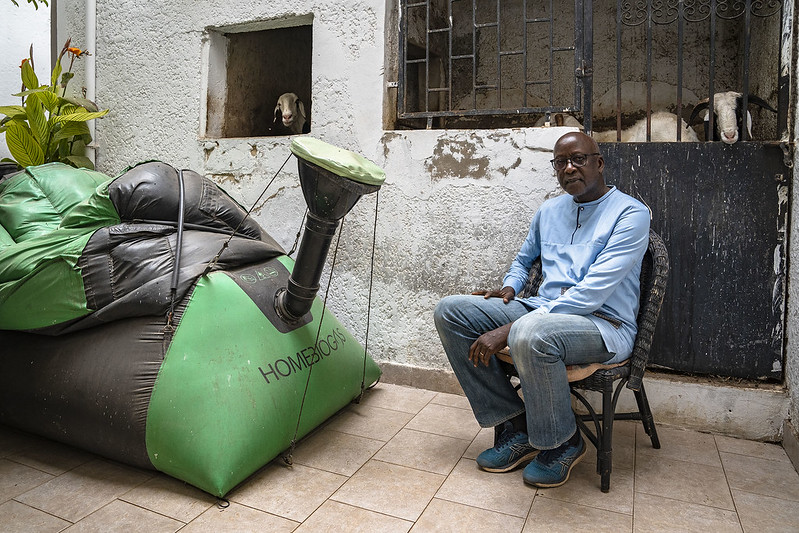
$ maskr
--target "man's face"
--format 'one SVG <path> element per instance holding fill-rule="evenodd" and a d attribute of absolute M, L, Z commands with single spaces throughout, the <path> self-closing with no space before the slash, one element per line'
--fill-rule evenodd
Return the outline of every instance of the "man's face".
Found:
<path fill-rule="evenodd" d="M 578 133 L 576 134 L 567 134 L 556 142 L 554 153 L 554 162 L 559 166 L 565 162 L 565 167 L 556 171 L 560 186 L 578 202 L 588 202 L 598 199 L 607 191 L 602 173 L 604 166 L 604 161 L 601 155 L 597 155 L 598 149 L 593 139 L 584 134 Z M 574 159 L 579 164 L 583 158 L 585 155 L 584 166 L 576 166 Z"/>

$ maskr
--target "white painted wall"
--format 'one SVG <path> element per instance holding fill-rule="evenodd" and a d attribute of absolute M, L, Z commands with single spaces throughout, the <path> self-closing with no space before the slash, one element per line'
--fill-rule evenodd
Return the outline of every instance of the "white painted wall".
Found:
<path fill-rule="evenodd" d="M 111 175 L 138 161 L 155 158 L 211 176 L 246 206 L 250 206 L 289 154 L 289 137 L 206 139 L 200 136 L 204 104 L 203 83 L 206 34 L 205 28 L 313 13 L 313 136 L 360 153 L 384 167 L 388 177 L 380 193 L 369 347 L 376 360 L 441 369 L 448 367 L 432 323 L 432 309 L 443 295 L 497 285 L 523 238 L 533 213 L 546 197 L 560 193 L 549 162 L 555 139 L 566 130 L 420 131 L 386 132 L 382 129 L 385 2 L 366 0 L 344 6 L 337 2 L 302 0 L 266 2 L 241 2 L 176 0 L 145 12 L 149 4 L 129 1 L 97 2 L 97 103 L 112 112 L 97 123 L 97 168 Z M 375 195 L 364 197 L 345 221 L 328 305 L 357 338 L 364 340 Z M 254 217 L 287 249 L 291 248 L 305 209 L 297 177 L 296 162 L 292 160 L 278 177 Z M 59 19 L 74 38 L 83 23 L 82 2 L 75 0 L 60 1 Z M 327 286 L 327 270 L 322 277 L 323 290 Z"/>
<path fill-rule="evenodd" d="M 0 0 L 0 48 L 3 52 L 0 64 L 0 105 L 18 105 L 21 99 L 10 95 L 20 92 L 21 83 L 19 66 L 22 60 L 28 56 L 30 45 L 34 45 L 35 72 L 41 81 L 49 81 L 51 69 L 50 28 L 50 9 L 42 4 L 37 11 L 30 3 L 19 2 L 19 8 L 7 0 Z M 0 159 L 10 156 L 5 143 L 4 134 L 0 133 Z"/>
<path fill-rule="evenodd" d="M 278 0 L 272 1 L 180 0 L 155 4 L 121 0 L 97 3 L 97 103 L 112 112 L 97 123 L 97 169 L 112 175 L 141 160 L 158 159 L 209 175 L 248 207 L 288 156 L 289 138 L 205 139 L 202 134 L 207 28 L 313 14 L 313 136 L 360 153 L 384 167 L 388 178 L 379 195 L 369 349 L 376 361 L 412 368 L 447 370 L 448 366 L 433 326 L 432 309 L 443 295 L 496 286 L 522 240 L 533 212 L 545 199 L 560 192 L 548 163 L 555 139 L 566 130 L 523 129 L 479 131 L 386 131 L 382 129 L 383 101 L 391 93 L 384 72 L 385 32 L 385 1 L 365 0 L 344 4 L 327 0 Z M 362 199 L 346 221 L 328 301 L 330 308 L 357 338 L 364 339 L 375 194 Z M 267 193 L 266 200 L 253 215 L 287 250 L 292 245 L 305 208 L 298 182 L 295 162 L 291 160 Z M 799 287 L 789 284 L 787 382 L 798 384 Z M 81 36 L 84 23 L 83 0 L 59 1 L 59 39 Z M 799 391 L 792 385 L 789 417 L 799 410 Z M 792 231 L 791 250 L 799 250 L 799 231 Z M 796 279 L 799 260 L 792 258 L 790 279 Z M 322 278 L 323 292 L 327 284 L 327 270 Z M 793 201 L 799 200 L 796 186 Z"/>

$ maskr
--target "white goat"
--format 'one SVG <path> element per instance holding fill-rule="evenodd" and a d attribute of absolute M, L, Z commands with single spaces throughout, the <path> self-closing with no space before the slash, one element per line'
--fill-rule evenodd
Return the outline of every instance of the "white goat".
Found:
<path fill-rule="evenodd" d="M 677 125 L 679 120 L 681 127 L 681 142 L 698 142 L 699 140 L 695 132 L 681 119 L 674 114 L 666 112 L 655 112 L 651 116 L 650 141 L 655 142 L 672 142 L 677 140 Z M 646 142 L 647 119 L 643 118 L 628 128 L 621 131 L 621 142 Z M 612 130 L 592 133 L 593 138 L 598 142 L 616 142 L 617 138 L 616 129 Z"/>
<path fill-rule="evenodd" d="M 304 129 L 306 121 L 306 117 L 304 105 L 295 93 L 284 93 L 278 99 L 274 113 L 275 117 L 274 122 L 277 122 L 279 116 L 282 118 L 282 124 L 290 130 L 292 134 L 297 134 L 304 133 Z"/>
<path fill-rule="evenodd" d="M 727 144 L 733 144 L 740 139 L 740 130 L 743 125 L 743 93 L 732 91 L 714 93 L 714 103 L 715 119 L 712 140 L 716 141 L 720 140 Z M 709 129 L 709 99 L 704 99 L 697 104 L 692 113 L 688 123 L 692 124 L 701 112 L 705 111 L 704 122 L 706 140 L 711 140 Z M 762 99 L 754 95 L 748 95 L 748 103 L 757 105 L 776 113 L 777 111 Z M 752 121 L 751 114 L 747 109 L 747 125 L 748 139 L 752 138 Z"/>
<path fill-rule="evenodd" d="M 539 118 L 534 125 L 536 127 L 548 126 L 567 127 L 576 127 L 583 131 L 583 126 L 576 118 L 569 114 L 565 113 L 550 113 L 550 121 L 548 125 L 546 122 L 546 115 Z"/>

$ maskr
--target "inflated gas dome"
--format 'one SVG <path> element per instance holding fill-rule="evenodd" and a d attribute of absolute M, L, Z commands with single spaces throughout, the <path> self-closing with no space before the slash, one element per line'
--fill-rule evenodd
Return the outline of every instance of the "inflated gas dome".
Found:
<path fill-rule="evenodd" d="M 143 163 L 112 179 L 100 173 L 54 163 L 32 168 L 0 179 L 0 338 L 4 366 L 0 378 L 0 422 L 134 465 L 160 470 L 219 497 L 288 447 L 355 398 L 379 378 L 379 368 L 315 295 L 329 242 L 340 220 L 362 195 L 378 190 L 384 178 L 383 172 L 360 156 L 302 137 L 292 144 L 310 210 L 296 265 L 229 195 L 205 177 L 158 162 Z"/>

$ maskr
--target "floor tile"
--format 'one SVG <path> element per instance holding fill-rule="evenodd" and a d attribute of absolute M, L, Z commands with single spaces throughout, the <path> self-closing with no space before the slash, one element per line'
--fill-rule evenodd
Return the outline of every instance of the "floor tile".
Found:
<path fill-rule="evenodd" d="M 413 527 L 410 533 L 424 533 L 428 532 L 445 533 L 461 533 L 469 531 L 484 533 L 521 533 L 525 519 L 435 498 L 434 498 Z"/>
<path fill-rule="evenodd" d="M 435 496 L 440 499 L 519 517 L 526 517 L 536 493 L 536 489 L 524 484 L 521 473 L 521 468 L 507 473 L 489 473 L 479 468 L 474 460 L 462 459 L 448 477 Z"/>
<path fill-rule="evenodd" d="M 475 419 L 471 411 L 449 406 L 431 403 L 424 408 L 407 424 L 405 428 L 467 440 L 471 440 L 477 435 L 481 428 Z"/>
<path fill-rule="evenodd" d="M 107 505 L 86 517 L 67 529 L 65 533 L 92 533 L 101 531 L 105 533 L 172 533 L 183 527 L 184 523 L 119 500 L 115 500 Z"/>
<path fill-rule="evenodd" d="M 351 476 L 379 450 L 386 442 L 336 431 L 327 427 L 313 433 L 298 444 L 293 454 L 293 463 L 300 464 L 343 475 Z"/>
<path fill-rule="evenodd" d="M 376 407 L 416 414 L 438 394 L 432 391 L 427 391 L 396 385 L 379 383 L 374 387 L 366 392 L 360 404 L 372 407 Z"/>
<path fill-rule="evenodd" d="M 207 510 L 180 531 L 180 533 L 232 533 L 253 532 L 288 533 L 294 531 L 299 524 L 293 521 L 235 503 L 231 502 L 229 506 L 223 509 L 215 506 Z"/>
<path fill-rule="evenodd" d="M 728 485 L 722 468 L 671 459 L 665 459 L 639 454 L 636 461 L 635 476 L 635 491 L 679 500 L 687 502 L 730 510 L 734 508 Z"/>
<path fill-rule="evenodd" d="M 53 441 L 41 438 L 32 442 L 22 450 L 11 456 L 7 459 L 47 472 L 54 475 L 58 475 L 94 459 L 95 455 L 77 448 Z"/>
<path fill-rule="evenodd" d="M 632 516 L 572 503 L 568 504 L 546 498 L 536 497 L 533 503 L 522 533 L 577 533 L 581 532 L 592 533 L 620 533 L 632 531 Z"/>
<path fill-rule="evenodd" d="M 53 476 L 39 470 L 14 462 L 3 459 L 0 459 L 0 503 L 7 501 L 41 485 L 53 479 Z"/>
<path fill-rule="evenodd" d="M 58 518 L 18 502 L 11 500 L 0 505 L 0 529 L 5 533 L 27 533 L 31 532 L 42 533 L 54 533 L 62 531 L 71 524 L 66 521 Z"/>
<path fill-rule="evenodd" d="M 768 496 L 759 495 L 732 489 L 733 496 L 738 514 L 745 533 L 772 533 L 792 531 L 799 531 L 799 503 L 792 501 L 788 501 Z"/>
<path fill-rule="evenodd" d="M 471 411 L 471 406 L 468 400 L 465 396 L 461 395 L 446 393 L 437 393 L 430 403 L 463 409 Z"/>
<path fill-rule="evenodd" d="M 109 503 L 118 497 L 148 480 L 155 474 L 100 459 L 96 459 L 61 475 L 17 497 L 18 501 L 47 512 L 64 519 L 75 522 Z"/>
<path fill-rule="evenodd" d="M 481 452 L 494 446 L 494 428 L 481 428 L 478 434 L 472 441 L 470 445 L 464 453 L 462 457 L 470 459 L 476 459 Z"/>
<path fill-rule="evenodd" d="M 618 513 L 632 515 L 633 507 L 634 473 L 632 469 L 614 466 L 611 473 L 610 482 L 610 492 L 604 494 L 601 490 L 601 477 L 597 474 L 595 458 L 584 459 L 574 467 L 567 482 L 563 486 L 547 489 L 538 489 L 539 497 L 580 504 Z"/>
<path fill-rule="evenodd" d="M 635 533 L 672 533 L 678 531 L 682 533 L 702 533 L 717 532 L 732 533 L 741 531 L 739 521 L 735 512 L 641 493 L 636 493 L 635 497 L 634 528 Z"/>
<path fill-rule="evenodd" d="M 378 461 L 372 459 L 344 484 L 330 499 L 407 520 L 416 520 L 421 514 L 444 481 L 444 476 Z"/>
<path fill-rule="evenodd" d="M 636 445 L 636 423 L 625 421 L 616 421 L 613 427 L 612 450 L 612 469 L 622 468 L 631 470 L 634 466 Z M 592 464 L 596 464 L 596 447 L 584 436 L 587 448 L 587 453 L 583 460 L 584 461 Z M 643 446 L 648 446 L 651 450 L 651 443 L 646 435 L 644 434 L 646 440 Z"/>
<path fill-rule="evenodd" d="M 184 482 L 160 473 L 151 479 L 119 497 L 119 499 L 138 506 L 178 520 L 187 523 L 194 519 L 217 502 L 216 498 Z"/>
<path fill-rule="evenodd" d="M 325 429 L 329 429 L 382 441 L 388 441 L 415 416 L 408 413 L 364 405 L 352 404 L 330 420 Z"/>
<path fill-rule="evenodd" d="M 413 523 L 405 520 L 338 502 L 329 500 L 321 507 L 294 532 L 297 533 L 321 533 L 325 532 L 368 533 L 378 532 L 383 533 L 404 533 L 408 532 Z"/>
<path fill-rule="evenodd" d="M 717 435 L 715 438 L 717 446 L 720 452 L 726 452 L 779 461 L 790 462 L 790 459 L 784 449 L 780 445 L 776 444 L 752 441 L 743 439 Z"/>
<path fill-rule="evenodd" d="M 665 426 L 658 426 L 657 431 L 661 446 L 660 450 L 652 448 L 650 438 L 646 434 L 641 423 L 637 428 L 637 453 L 656 456 L 662 459 L 666 458 L 717 467 L 722 466 L 716 446 L 716 442 L 713 435 L 704 433 Z"/>
<path fill-rule="evenodd" d="M 729 484 L 731 488 L 762 495 L 775 497 L 785 500 L 799 501 L 799 475 L 790 463 L 722 452 L 721 457 Z"/>
<path fill-rule="evenodd" d="M 347 481 L 347 477 L 297 464 L 290 467 L 280 462 L 274 461 L 248 479 L 245 483 L 227 495 L 230 500 L 256 509 L 299 522 L 309 517 L 318 507 Z"/>
<path fill-rule="evenodd" d="M 390 463 L 415 468 L 424 471 L 447 475 L 453 469 L 470 443 L 470 441 L 407 429 L 403 429 L 394 437 L 375 455 L 375 459 Z"/>

